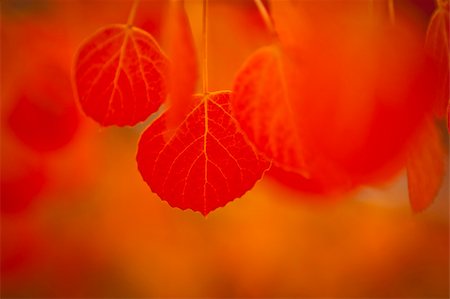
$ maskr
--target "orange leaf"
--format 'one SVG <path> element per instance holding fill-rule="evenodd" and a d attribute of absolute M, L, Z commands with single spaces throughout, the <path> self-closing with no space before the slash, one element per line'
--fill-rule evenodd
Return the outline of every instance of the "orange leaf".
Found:
<path fill-rule="evenodd" d="M 152 190 L 173 207 L 198 211 L 205 215 L 211 211 L 239 197 L 252 188 L 256 181 L 262 177 L 264 170 L 268 168 L 268 162 L 262 158 L 249 144 L 239 130 L 229 110 L 229 92 L 218 92 L 200 96 L 195 96 L 198 105 L 190 112 L 176 129 L 168 129 L 166 124 L 170 111 L 164 113 L 150 125 L 142 135 L 138 145 L 137 160 L 139 170 L 142 176 Z M 169 141 L 165 139 L 168 130 L 171 137 Z"/>
<path fill-rule="evenodd" d="M 168 127 L 173 128 L 177 126 L 191 110 L 194 104 L 192 95 L 195 93 L 195 89 L 198 78 L 197 57 L 195 46 L 188 18 L 183 5 L 184 1 L 171 1 L 168 14 L 166 18 L 166 25 L 165 36 L 166 52 L 171 62 L 169 79 L 170 91 L 168 100 L 171 107 L 171 111 L 168 121 Z"/>
<path fill-rule="evenodd" d="M 106 126 L 111 125 L 133 125 L 146 119 L 149 115 L 157 110 L 166 97 L 166 74 L 169 62 L 151 35 L 144 31 L 135 27 L 124 25 L 111 25 L 101 29 L 82 45 L 75 62 L 75 80 L 76 90 L 81 106 L 86 114 L 102 125 Z"/>
<path fill-rule="evenodd" d="M 432 119 L 427 119 L 418 133 L 414 142 L 409 152 L 406 166 L 407 172 L 409 197 L 412 209 L 416 212 L 422 211 L 430 205 L 438 193 L 446 171 L 447 152 L 447 148 L 443 142 L 443 137 L 435 123 Z"/>

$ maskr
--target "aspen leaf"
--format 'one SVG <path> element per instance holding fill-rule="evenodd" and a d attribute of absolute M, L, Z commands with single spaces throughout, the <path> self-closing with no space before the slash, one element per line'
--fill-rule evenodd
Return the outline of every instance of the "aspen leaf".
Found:
<path fill-rule="evenodd" d="M 233 112 L 241 127 L 253 144 L 274 164 L 268 174 L 287 185 L 300 191 L 310 193 L 329 194 L 349 190 L 351 185 L 350 179 L 347 173 L 336 167 L 335 163 L 320 152 L 314 152 L 313 148 L 309 142 L 310 138 L 302 119 L 304 115 L 298 111 L 299 94 L 296 89 L 301 85 L 297 79 L 303 76 L 295 65 L 296 61 L 276 44 L 258 49 L 247 61 L 238 73 L 234 83 L 234 89 L 231 103 Z"/>
<path fill-rule="evenodd" d="M 449 101 L 449 71 L 450 67 L 449 52 L 449 10 L 448 1 L 438 1 L 439 5 L 434 12 L 430 20 L 427 31 L 426 42 L 426 47 L 429 52 L 437 61 L 439 65 L 439 92 L 435 112 L 438 117 L 444 117 L 446 114 L 447 108 Z"/>
<path fill-rule="evenodd" d="M 233 89 L 232 110 L 245 133 L 258 149 L 271 159 L 275 165 L 289 172 L 296 172 L 311 179 L 317 173 L 323 178 L 341 176 L 348 178 L 352 186 L 386 180 L 402 167 L 407 147 L 424 118 L 434 105 L 436 97 L 437 65 L 425 52 L 420 28 L 408 16 L 398 15 L 394 26 L 389 20 L 376 14 L 369 19 L 369 5 L 362 1 L 272 1 L 273 17 L 279 40 L 271 46 L 256 51 L 247 61 L 236 76 Z"/>
<path fill-rule="evenodd" d="M 167 92 L 166 74 L 169 62 L 151 35 L 138 28 L 126 25 L 110 25 L 99 30 L 81 46 L 75 61 L 75 86 L 79 101 L 84 112 L 103 126 L 114 125 L 122 126 L 135 124 L 146 119 L 149 115 L 157 110 L 165 99 Z"/>
<path fill-rule="evenodd" d="M 448 152 L 448 147 L 445 146 L 442 135 L 432 118 L 427 118 L 417 135 L 412 145 L 408 154 L 406 166 L 407 171 L 408 187 L 410 203 L 414 212 L 419 212 L 427 208 L 433 201 L 437 195 L 442 183 L 447 168 Z"/>
<path fill-rule="evenodd" d="M 234 82 L 233 94 L 231 98 L 232 109 L 240 125 L 249 138 L 265 156 L 273 160 L 274 164 L 289 170 L 304 174 L 306 174 L 303 148 L 300 133 L 297 128 L 296 115 L 291 105 L 289 91 L 286 87 L 286 80 L 281 51 L 275 46 L 267 46 L 256 51 L 247 61 L 241 69 Z"/>
<path fill-rule="evenodd" d="M 218 92 L 200 96 L 194 96 L 197 104 L 176 129 L 168 129 L 166 123 L 170 110 L 164 113 L 150 125 L 142 135 L 138 145 L 137 160 L 139 171 L 153 192 L 157 193 L 161 199 L 167 201 L 171 206 L 200 212 L 204 215 L 217 208 L 223 206 L 247 192 L 262 177 L 264 170 L 268 168 L 269 163 L 259 155 L 247 141 L 239 130 L 230 112 L 229 105 L 230 92 Z M 171 136 L 168 140 L 164 136 Z"/>

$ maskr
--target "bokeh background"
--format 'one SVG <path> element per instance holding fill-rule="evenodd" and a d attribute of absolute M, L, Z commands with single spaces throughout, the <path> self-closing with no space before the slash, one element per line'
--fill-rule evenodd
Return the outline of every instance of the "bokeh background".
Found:
<path fill-rule="evenodd" d="M 448 173 L 441 190 L 433 205 L 422 213 L 414 214 L 409 207 L 405 171 L 379 185 L 361 187 L 349 194 L 331 198 L 302 194 L 267 177 L 241 198 L 212 213 L 205 218 L 198 213 L 171 208 L 150 191 L 137 170 L 135 159 L 137 141 L 150 120 L 133 128 L 102 128 L 81 113 L 72 93 L 70 68 L 77 49 L 83 40 L 103 25 L 126 22 L 131 2 L 115 0 L 3 0 L 1 4 L 1 270 L 1 298 L 20 297 L 34 298 L 155 297 L 313 297 L 449 298 L 449 194 Z M 251 52 L 268 42 L 268 37 L 253 1 L 212 1 L 210 9 L 210 89 L 230 89 L 235 72 Z M 136 17 L 136 25 L 145 29 L 161 42 L 167 1 L 142 1 Z M 200 38 L 201 1 L 190 1 L 186 6 L 197 43 Z M 414 1 L 424 15 L 430 15 L 434 4 L 432 0 Z"/>

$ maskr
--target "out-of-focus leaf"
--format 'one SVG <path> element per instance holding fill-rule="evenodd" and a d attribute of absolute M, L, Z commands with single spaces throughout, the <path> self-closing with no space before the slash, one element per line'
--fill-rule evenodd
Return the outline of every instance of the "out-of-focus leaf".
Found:
<path fill-rule="evenodd" d="M 439 65 L 439 89 L 438 100 L 435 107 L 435 112 L 438 117 L 444 117 L 447 111 L 447 107 L 449 103 L 449 84 L 450 86 L 449 77 L 450 65 L 449 54 L 449 8 L 448 1 L 438 1 L 439 6 L 437 7 L 430 20 L 428 27 L 426 39 L 426 45 L 429 52 L 437 61 Z"/>
<path fill-rule="evenodd" d="M 444 139 L 435 122 L 429 117 L 420 129 L 409 151 L 406 165 L 408 182 L 409 197 L 412 209 L 416 212 L 426 209 L 433 201 L 439 191 L 447 168 L 448 152 L 448 139 L 445 137 L 447 145 L 444 143 Z"/>
<path fill-rule="evenodd" d="M 168 116 L 168 128 L 175 128 L 180 123 L 193 107 L 195 89 L 198 78 L 197 55 L 191 29 L 187 15 L 184 8 L 184 1 L 177 0 L 171 1 L 166 18 L 164 39 L 166 52 L 171 62 L 169 70 L 169 88 L 170 92 L 168 100 L 171 107 L 171 112 Z"/>

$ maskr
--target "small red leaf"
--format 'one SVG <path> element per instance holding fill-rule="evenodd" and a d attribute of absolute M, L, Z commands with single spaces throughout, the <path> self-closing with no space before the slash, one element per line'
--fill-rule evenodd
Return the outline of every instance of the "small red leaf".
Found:
<path fill-rule="evenodd" d="M 436 100 L 438 75 L 435 64 L 423 50 L 423 37 L 418 26 L 408 14 L 397 14 L 395 25 L 380 15 L 370 16 L 369 6 L 363 1 L 272 1 L 272 15 L 279 40 L 271 46 L 257 50 L 246 62 L 237 75 L 233 86 L 232 110 L 241 127 L 258 149 L 273 161 L 274 165 L 290 172 L 295 172 L 312 179 L 326 178 L 331 175 L 347 176 L 353 186 L 383 181 L 391 177 L 402 165 L 407 146 L 425 116 L 432 108 Z M 323 183 L 332 181 L 327 178 Z"/>
<path fill-rule="evenodd" d="M 191 209 L 206 215 L 211 211 L 241 196 L 247 191 L 262 177 L 264 170 L 268 168 L 269 163 L 260 156 L 246 140 L 238 128 L 229 110 L 229 92 L 218 92 L 202 96 L 194 96 L 198 104 L 186 117 L 177 128 L 168 133 L 166 122 L 168 117 L 167 111 L 154 121 L 141 137 L 138 148 L 137 157 L 138 167 L 142 176 L 152 190 L 172 206 L 184 209 Z M 168 141 L 165 136 L 172 136 Z"/>
<path fill-rule="evenodd" d="M 283 53 L 275 46 L 267 46 L 256 51 L 247 61 L 238 74 L 235 80 L 233 94 L 231 102 L 233 110 L 239 123 L 250 139 L 256 146 L 260 150 L 277 165 L 287 170 L 291 170 L 295 172 L 305 174 L 305 164 L 302 143 L 302 137 L 298 131 L 297 114 L 293 111 L 289 89 L 285 87 L 288 84 L 283 62 Z"/>
<path fill-rule="evenodd" d="M 166 73 L 168 66 L 168 60 L 152 36 L 144 31 L 135 27 L 124 25 L 110 25 L 98 31 L 81 47 L 75 62 L 75 81 L 77 94 L 82 107 L 86 114 L 102 125 L 133 125 L 146 119 L 149 115 L 157 110 L 164 100 L 167 94 L 166 81 Z"/>
<path fill-rule="evenodd" d="M 407 171 L 409 198 L 412 209 L 416 212 L 426 209 L 433 201 L 437 195 L 442 183 L 447 167 L 447 160 L 448 150 L 444 144 L 442 135 L 435 123 L 432 119 L 427 119 L 418 133 L 414 142 L 409 152 L 406 167 Z"/>
<path fill-rule="evenodd" d="M 449 51 L 449 11 L 448 2 L 442 1 L 437 9 L 436 9 L 431 18 L 428 26 L 426 40 L 426 47 L 432 57 L 437 60 L 439 68 L 438 87 L 439 88 L 438 99 L 435 106 L 435 112 L 438 117 L 445 117 L 446 112 L 449 101 L 449 72 L 450 68 Z"/>
<path fill-rule="evenodd" d="M 298 80 L 302 75 L 294 64 L 294 59 L 276 45 L 270 45 L 257 50 L 246 62 L 235 79 L 233 95 L 231 99 L 232 110 L 242 129 L 247 135 L 250 140 L 267 158 L 271 159 L 274 166 L 268 175 L 274 174 L 278 180 L 300 191 L 310 193 L 325 193 L 329 194 L 347 191 L 351 185 L 350 179 L 346 173 L 341 170 L 327 157 L 320 152 L 312 150 L 307 138 L 310 130 L 303 130 L 300 110 L 298 108 Z"/>

